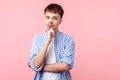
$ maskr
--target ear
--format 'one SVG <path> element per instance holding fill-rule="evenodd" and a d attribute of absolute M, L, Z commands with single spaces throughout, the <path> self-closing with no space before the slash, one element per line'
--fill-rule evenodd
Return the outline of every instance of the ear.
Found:
<path fill-rule="evenodd" d="M 62 17 L 60 20 L 60 24 L 62 21 Z"/>

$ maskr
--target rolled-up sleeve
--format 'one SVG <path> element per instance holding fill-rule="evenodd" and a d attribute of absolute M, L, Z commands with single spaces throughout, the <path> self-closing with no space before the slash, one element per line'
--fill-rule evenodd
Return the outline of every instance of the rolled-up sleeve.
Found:
<path fill-rule="evenodd" d="M 75 47 L 74 42 L 72 38 L 71 38 L 68 40 L 67 41 L 65 44 L 65 47 L 63 51 L 62 50 L 63 54 L 62 52 L 62 58 L 61 56 L 60 62 L 64 62 L 68 64 L 71 70 L 72 66 L 73 68 L 74 59 Z"/>
<path fill-rule="evenodd" d="M 40 50 L 40 46 L 38 46 L 38 41 L 37 36 L 35 36 L 32 42 L 32 47 L 31 47 L 29 59 L 30 59 L 30 64 L 29 64 L 32 70 L 37 71 L 39 71 L 43 68 L 44 64 L 44 63 L 37 69 L 35 69 L 34 62 L 34 58 L 39 51 Z M 40 45 L 40 42 L 39 43 Z"/>

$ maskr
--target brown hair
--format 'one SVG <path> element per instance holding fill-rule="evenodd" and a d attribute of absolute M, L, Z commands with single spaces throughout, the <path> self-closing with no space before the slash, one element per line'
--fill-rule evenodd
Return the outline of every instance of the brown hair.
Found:
<path fill-rule="evenodd" d="M 62 18 L 64 13 L 64 11 L 62 7 L 61 6 L 61 5 L 53 3 L 51 4 L 49 4 L 44 10 L 44 14 L 48 11 L 52 12 L 57 13 L 61 16 L 59 17 Z"/>

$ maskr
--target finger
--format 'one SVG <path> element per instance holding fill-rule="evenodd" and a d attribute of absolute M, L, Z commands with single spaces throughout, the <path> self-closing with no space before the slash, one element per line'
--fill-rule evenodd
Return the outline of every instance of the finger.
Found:
<path fill-rule="evenodd" d="M 50 32 L 50 35 L 53 39 L 54 36 L 54 32 Z"/>

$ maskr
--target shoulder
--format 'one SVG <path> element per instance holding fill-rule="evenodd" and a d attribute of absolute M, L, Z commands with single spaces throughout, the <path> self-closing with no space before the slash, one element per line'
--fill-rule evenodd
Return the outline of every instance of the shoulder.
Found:
<path fill-rule="evenodd" d="M 45 38 L 46 40 L 46 33 L 44 32 L 42 33 L 36 34 L 33 39 L 33 42 L 36 43 L 43 42 L 44 40 Z"/>
<path fill-rule="evenodd" d="M 69 34 L 65 33 L 62 32 L 63 37 L 68 40 L 72 40 L 71 39 L 73 40 L 73 37 Z"/>
<path fill-rule="evenodd" d="M 65 41 L 65 42 L 74 41 L 72 36 L 71 35 L 66 33 L 60 32 L 59 35 L 59 39 Z"/>
<path fill-rule="evenodd" d="M 35 38 L 44 37 L 46 35 L 44 31 L 43 33 L 36 34 L 35 37 Z"/>
<path fill-rule="evenodd" d="M 42 45 L 43 45 L 44 42 L 46 38 L 46 33 L 44 31 L 43 33 L 37 34 L 34 36 L 32 43 L 33 44 L 40 47 Z"/>
<path fill-rule="evenodd" d="M 46 36 L 45 32 L 37 34 L 34 36 L 34 39 L 40 39 L 45 37 Z"/>

